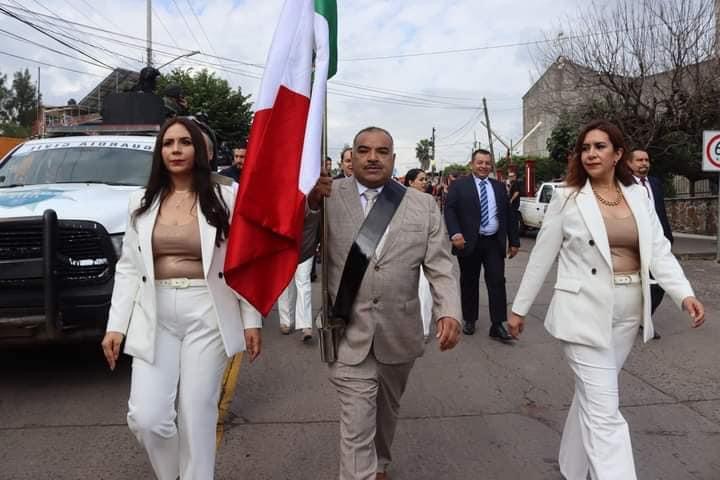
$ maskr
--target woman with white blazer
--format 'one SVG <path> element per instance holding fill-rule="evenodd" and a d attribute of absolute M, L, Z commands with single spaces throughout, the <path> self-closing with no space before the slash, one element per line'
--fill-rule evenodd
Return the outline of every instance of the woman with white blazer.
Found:
<path fill-rule="evenodd" d="M 116 267 L 115 281 L 106 335 L 101 344 L 111 369 L 115 368 L 121 344 L 125 338 L 124 353 L 133 356 L 130 394 L 127 419 L 129 427 L 146 450 L 156 476 L 161 480 L 204 480 L 213 478 L 215 459 L 215 434 L 221 381 L 229 356 L 247 349 L 251 362 L 259 355 L 261 348 L 261 315 L 228 287 L 223 277 L 226 243 L 234 202 L 233 188 L 213 183 L 202 132 L 190 119 L 178 117 L 166 122 L 157 137 L 151 172 L 146 188 L 132 195 L 129 202 L 129 217 L 121 255 Z"/>
<path fill-rule="evenodd" d="M 633 345 L 640 324 L 644 326 L 644 341 L 654 338 L 650 305 L 650 272 L 676 303 L 689 313 L 694 328 L 704 322 L 704 307 L 694 296 L 692 289 L 675 257 L 644 189 L 635 185 L 626 162 L 627 148 L 621 131 L 613 124 L 600 120 L 588 124 L 579 135 L 564 186 L 556 190 L 547 211 L 512 308 L 512 315 L 508 322 L 510 333 L 516 337 L 522 332 L 524 320 L 548 273 L 558 258 L 558 272 L 553 296 L 545 321 L 547 331 L 562 342 L 564 353 L 575 377 L 575 391 L 562 436 L 559 457 L 561 473 L 569 480 L 586 480 L 589 471 L 593 480 L 634 480 L 636 476 L 628 425 L 619 410 L 618 375 Z"/>
<path fill-rule="evenodd" d="M 430 328 L 432 313 L 432 306 L 433 302 L 429 283 L 425 275 L 421 265 L 419 279 L 419 291 L 418 296 L 420 304 L 420 311 L 423 327 L 424 339 L 426 343 L 430 341 Z M 404 179 L 404 186 L 412 188 L 426 194 L 427 180 L 427 176 L 424 170 L 417 168 L 413 168 L 406 173 Z"/>

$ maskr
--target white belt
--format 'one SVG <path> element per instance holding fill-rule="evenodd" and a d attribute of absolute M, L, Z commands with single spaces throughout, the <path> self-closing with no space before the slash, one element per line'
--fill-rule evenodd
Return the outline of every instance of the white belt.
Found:
<path fill-rule="evenodd" d="M 639 273 L 629 273 L 627 274 L 614 274 L 613 281 L 615 285 L 626 285 L 633 284 L 641 282 L 641 278 Z"/>
<path fill-rule="evenodd" d="M 206 279 L 172 278 L 170 279 L 155 280 L 155 284 L 158 286 L 168 288 L 183 289 L 196 286 L 206 286 L 207 284 Z"/>

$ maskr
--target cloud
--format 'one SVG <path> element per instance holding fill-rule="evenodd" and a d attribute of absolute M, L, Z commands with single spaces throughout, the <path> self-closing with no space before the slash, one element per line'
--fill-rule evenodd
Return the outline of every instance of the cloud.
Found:
<path fill-rule="evenodd" d="M 487 145 L 487 133 L 479 122 L 482 96 L 487 98 L 493 127 L 503 138 L 517 140 L 522 134 L 522 95 L 529 89 L 534 65 L 529 47 L 513 47 L 454 54 L 368 61 L 341 61 L 337 75 L 332 81 L 328 107 L 331 154 L 336 159 L 340 150 L 360 128 L 372 124 L 385 127 L 395 135 L 400 173 L 417 165 L 413 149 L 418 140 L 430 136 L 434 125 L 437 136 L 437 154 L 441 165 L 466 162 L 475 138 Z M 339 59 L 357 58 L 516 43 L 537 40 L 556 28 L 557 19 L 575 13 L 576 3 L 571 0 L 527 0 L 511 7 L 506 0 L 454 0 L 440 3 L 434 0 L 340 0 L 339 5 Z M 162 63 L 184 50 L 196 50 L 251 63 L 264 63 L 283 1 L 279 0 L 158 0 L 154 1 L 153 38 L 164 46 L 156 46 L 155 62 Z M 83 45 L 79 46 L 111 65 L 139 69 L 144 63 L 145 0 L 43 0 L 47 15 L 59 14 L 65 18 L 138 38 L 121 38 L 134 46 L 121 45 L 66 25 L 66 33 L 115 53 L 110 53 Z M 46 103 L 65 104 L 69 98 L 82 99 L 101 78 L 42 67 L 42 92 Z M 202 68 L 196 61 L 216 63 L 211 69 L 246 93 L 256 94 L 261 70 L 241 63 L 200 56 L 180 60 L 172 65 Z M 4 37 L 1 50 L 40 61 L 84 71 L 96 75 L 106 75 L 109 71 Z M 37 42 L 72 52 L 15 20 L 1 16 L 0 27 Z M 459 100 L 433 97 L 436 102 L 463 105 L 464 109 L 424 108 L 408 105 L 427 95 L 463 98 Z M 8 74 L 27 66 L 36 77 L 35 64 L 0 55 L 0 72 Z M 404 93 L 405 97 L 391 96 L 394 103 L 379 102 L 386 94 L 343 86 L 341 82 Z M 1 0 L 6 4 L 40 10 L 39 4 Z M 201 30 L 189 4 L 203 26 Z M 118 38 L 111 34 L 94 32 L 99 35 Z"/>

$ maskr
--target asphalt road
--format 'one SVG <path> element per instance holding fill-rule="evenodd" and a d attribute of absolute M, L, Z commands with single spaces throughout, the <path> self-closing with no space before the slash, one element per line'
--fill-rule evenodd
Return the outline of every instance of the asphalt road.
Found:
<path fill-rule="evenodd" d="M 392 480 L 561 479 L 556 460 L 562 426 L 572 395 L 572 379 L 557 342 L 544 331 L 541 323 L 551 295 L 552 280 L 547 282 L 531 312 L 523 339 L 512 347 L 493 342 L 479 328 L 476 336 L 463 338 L 456 350 L 440 354 L 434 341 L 429 344 L 425 355 L 415 365 L 403 402 L 391 473 Z M 124 423 L 131 365 L 126 357 L 114 373 L 107 371 L 97 344 L 0 351 L 0 480 L 91 479 L 134 480 L 152 478 L 149 463 Z M 720 480 L 720 265 L 710 261 L 684 260 L 685 270 L 707 308 L 707 323 L 701 330 L 690 330 L 688 321 L 667 297 L 655 318 L 663 339 L 643 345 L 639 340 L 621 375 L 621 405 L 631 429 L 639 479 L 644 480 Z M 280 336 L 275 312 L 266 321 L 263 356 L 253 365 L 243 365 L 225 436 L 218 454 L 217 479 L 323 480 L 336 478 L 338 447 L 338 404 L 315 345 L 302 345 L 299 335 Z M 508 262 L 508 292 L 511 299 L 520 281 L 531 239 L 516 260 Z M 485 312 L 487 303 L 483 294 L 481 301 Z"/>

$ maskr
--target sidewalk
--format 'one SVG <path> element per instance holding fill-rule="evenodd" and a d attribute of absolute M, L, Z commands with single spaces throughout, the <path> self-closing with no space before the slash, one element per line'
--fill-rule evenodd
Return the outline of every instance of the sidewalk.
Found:
<path fill-rule="evenodd" d="M 703 237 L 691 235 L 686 235 L 679 233 L 674 234 L 674 241 L 672 250 L 680 259 L 702 259 L 713 260 L 716 258 L 717 240 L 713 237 Z"/>

